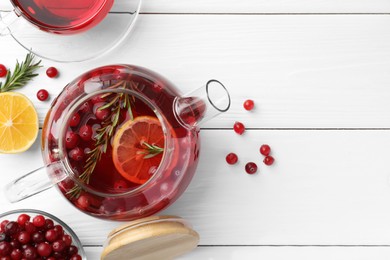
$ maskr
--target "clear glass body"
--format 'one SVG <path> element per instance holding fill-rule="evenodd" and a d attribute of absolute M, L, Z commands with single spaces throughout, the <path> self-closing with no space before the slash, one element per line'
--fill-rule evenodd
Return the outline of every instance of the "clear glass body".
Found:
<path fill-rule="evenodd" d="M 113 65 L 99 68 L 84 74 L 66 86 L 62 92 L 53 103 L 46 117 L 43 128 L 42 141 L 42 155 L 46 165 L 57 165 L 57 167 L 47 167 L 50 176 L 63 196 L 76 207 L 83 212 L 96 217 L 113 220 L 132 220 L 151 215 L 165 208 L 174 202 L 185 190 L 193 177 L 198 161 L 200 145 L 198 135 L 199 128 L 195 125 L 186 125 L 182 123 L 186 118 L 179 118 L 174 108 L 176 102 L 181 99 L 179 92 L 171 83 L 159 75 L 146 69 L 129 65 Z M 70 154 L 71 150 L 67 145 L 66 134 L 70 131 L 80 134 L 80 126 L 85 124 L 98 125 L 97 117 L 96 97 L 112 96 L 116 93 L 129 96 L 133 103 L 133 113 L 134 119 L 146 117 L 161 124 L 162 131 L 159 145 L 164 147 L 164 152 L 152 158 L 156 162 L 144 167 L 149 167 L 150 177 L 139 183 L 135 183 L 118 174 L 112 161 L 111 149 L 114 145 L 112 139 L 108 142 L 106 152 L 101 154 L 100 164 L 96 166 L 91 179 L 87 182 L 80 177 L 84 170 L 87 162 L 85 158 L 76 163 Z M 205 107 L 203 101 L 191 105 L 191 112 L 184 115 L 195 121 L 203 117 Z M 95 138 L 90 141 L 81 141 L 77 144 L 86 154 L 91 150 L 90 143 L 96 143 Z M 76 111 L 81 117 L 82 124 L 70 127 L 70 122 Z M 125 116 L 120 116 L 118 125 L 125 124 L 129 119 Z"/>

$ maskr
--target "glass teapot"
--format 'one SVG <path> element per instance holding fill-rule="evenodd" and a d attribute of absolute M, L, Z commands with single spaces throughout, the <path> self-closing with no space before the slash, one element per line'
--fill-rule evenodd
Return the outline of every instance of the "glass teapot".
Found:
<path fill-rule="evenodd" d="M 66 199 L 83 212 L 99 218 L 114 220 L 134 220 L 154 214 L 170 205 L 182 194 L 189 184 L 197 167 L 199 155 L 199 125 L 220 113 L 228 110 L 230 106 L 230 96 L 225 87 L 218 80 L 210 80 L 202 87 L 186 95 L 180 95 L 177 89 L 168 81 L 159 75 L 147 69 L 131 65 L 114 65 L 97 68 L 84 74 L 68 84 L 53 102 L 45 120 L 42 133 L 42 153 L 45 166 L 14 181 L 6 186 L 6 196 L 12 203 L 21 200 L 51 187 L 55 185 Z"/>

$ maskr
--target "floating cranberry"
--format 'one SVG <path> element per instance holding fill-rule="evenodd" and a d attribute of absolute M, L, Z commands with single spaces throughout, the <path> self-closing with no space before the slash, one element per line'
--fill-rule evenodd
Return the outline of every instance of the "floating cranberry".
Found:
<path fill-rule="evenodd" d="M 106 120 L 110 115 L 111 114 L 110 109 L 106 108 L 108 109 L 100 109 L 98 108 L 95 113 L 96 118 L 102 121 Z"/>
<path fill-rule="evenodd" d="M 10 254 L 12 250 L 12 248 L 9 242 L 3 241 L 1 242 L 0 243 L 0 256 L 6 256 Z"/>
<path fill-rule="evenodd" d="M 27 231 L 23 231 L 19 233 L 17 237 L 18 241 L 22 244 L 28 244 L 30 242 L 31 238 L 30 233 L 27 232 Z"/>
<path fill-rule="evenodd" d="M 16 249 L 14 248 L 11 253 L 10 256 L 12 260 L 18 260 L 22 259 L 22 251 L 20 249 L 16 248 Z"/>
<path fill-rule="evenodd" d="M 13 235 L 17 233 L 18 231 L 19 233 L 19 226 L 17 222 L 13 221 L 10 222 L 5 226 L 4 233 L 8 235 Z"/>
<path fill-rule="evenodd" d="M 104 97 L 103 99 L 101 95 L 97 95 L 91 98 L 91 102 L 94 104 L 102 103 L 106 101 L 105 100 Z"/>
<path fill-rule="evenodd" d="M 93 134 L 93 130 L 91 126 L 89 125 L 84 125 L 80 128 L 79 133 L 80 138 L 86 141 L 92 140 L 91 139 Z"/>
<path fill-rule="evenodd" d="M 126 181 L 122 180 L 119 180 L 115 182 L 114 185 L 114 189 L 119 189 L 119 190 L 123 189 L 127 189 L 128 187 L 128 185 Z"/>
<path fill-rule="evenodd" d="M 77 204 L 75 205 L 82 209 L 87 209 L 89 207 L 90 203 L 89 197 L 86 195 L 81 195 L 77 200 L 75 204 Z"/>
<path fill-rule="evenodd" d="M 51 230 L 46 231 L 45 236 L 46 240 L 50 242 L 54 242 L 57 238 L 58 237 L 58 233 L 53 229 L 49 229 Z"/>
<path fill-rule="evenodd" d="M 36 215 L 33 219 L 33 223 L 35 227 L 43 227 L 45 224 L 45 217 L 41 215 Z"/>
<path fill-rule="evenodd" d="M 37 98 L 41 101 L 46 101 L 48 99 L 49 95 L 48 91 L 44 89 L 42 89 L 38 91 L 37 94 Z"/>
<path fill-rule="evenodd" d="M 80 110 L 82 113 L 88 113 L 91 109 L 92 107 L 90 102 L 88 101 L 85 102 L 81 105 Z"/>
<path fill-rule="evenodd" d="M 65 138 L 65 145 L 67 149 L 72 149 L 76 147 L 79 141 L 79 137 L 75 132 L 71 131 L 67 131 Z"/>
<path fill-rule="evenodd" d="M 39 243 L 37 247 L 37 252 L 40 256 L 45 257 L 47 257 L 51 255 L 52 251 L 52 246 L 46 242 L 41 242 L 43 243 Z"/>
<path fill-rule="evenodd" d="M 243 105 L 244 108 L 249 111 L 253 109 L 254 107 L 254 101 L 249 99 L 245 101 Z"/>
<path fill-rule="evenodd" d="M 23 250 L 23 256 L 28 260 L 33 260 L 37 258 L 37 252 L 35 248 L 33 246 L 29 245 Z"/>
<path fill-rule="evenodd" d="M 257 166 L 254 162 L 250 162 L 245 165 L 245 169 L 248 174 L 253 174 L 257 172 Z"/>
<path fill-rule="evenodd" d="M 71 127 L 75 127 L 78 126 L 78 125 L 80 121 L 80 117 L 79 113 L 74 113 L 76 114 L 73 114 L 69 122 L 69 124 Z"/>
<path fill-rule="evenodd" d="M 46 70 L 46 74 L 49 78 L 53 78 L 57 76 L 58 74 L 58 70 L 54 67 L 50 67 Z"/>
<path fill-rule="evenodd" d="M 6 67 L 2 64 L 0 64 L 0 78 L 1 78 L 6 76 L 8 72 Z"/>
<path fill-rule="evenodd" d="M 266 144 L 263 144 L 260 148 L 260 153 L 265 156 L 268 156 L 270 154 L 271 150 L 270 146 Z"/>
<path fill-rule="evenodd" d="M 69 156 L 72 160 L 76 161 L 80 161 L 82 160 L 84 156 L 84 151 L 79 147 L 77 147 L 73 149 L 69 152 Z"/>
<path fill-rule="evenodd" d="M 244 123 L 243 125 L 241 122 L 235 122 L 234 126 L 233 127 L 234 130 L 237 134 L 242 135 L 244 133 L 245 129 Z"/>
<path fill-rule="evenodd" d="M 234 153 L 229 153 L 226 157 L 226 161 L 227 163 L 232 165 L 237 163 L 238 159 L 238 156 Z"/>
<path fill-rule="evenodd" d="M 30 220 L 30 216 L 29 216 L 26 214 L 21 214 L 17 219 L 18 224 L 21 226 L 23 226 L 26 222 Z"/>
<path fill-rule="evenodd" d="M 271 156 L 266 156 L 263 161 L 264 164 L 268 166 L 272 165 L 274 163 L 275 159 Z"/>

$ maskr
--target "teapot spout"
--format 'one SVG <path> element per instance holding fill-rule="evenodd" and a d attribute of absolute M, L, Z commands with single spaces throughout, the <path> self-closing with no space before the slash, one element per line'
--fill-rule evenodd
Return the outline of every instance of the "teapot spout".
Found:
<path fill-rule="evenodd" d="M 223 84 L 217 80 L 208 80 L 205 86 L 203 86 L 181 97 L 177 97 L 174 103 L 174 109 L 177 120 L 186 128 L 190 129 L 197 127 L 218 115 L 229 110 L 231 103 L 229 92 Z"/>

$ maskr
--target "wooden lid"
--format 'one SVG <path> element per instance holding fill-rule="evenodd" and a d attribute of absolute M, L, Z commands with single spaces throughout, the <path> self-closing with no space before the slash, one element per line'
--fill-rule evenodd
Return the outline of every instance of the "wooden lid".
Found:
<path fill-rule="evenodd" d="M 105 247 L 101 256 L 101 260 L 122 260 L 126 259 L 139 260 L 156 260 L 154 259 L 165 260 L 171 259 L 191 251 L 198 246 L 199 238 L 198 233 L 191 229 L 186 221 L 176 216 L 153 216 L 135 221 L 126 224 L 112 231 L 108 237 L 108 243 Z"/>

